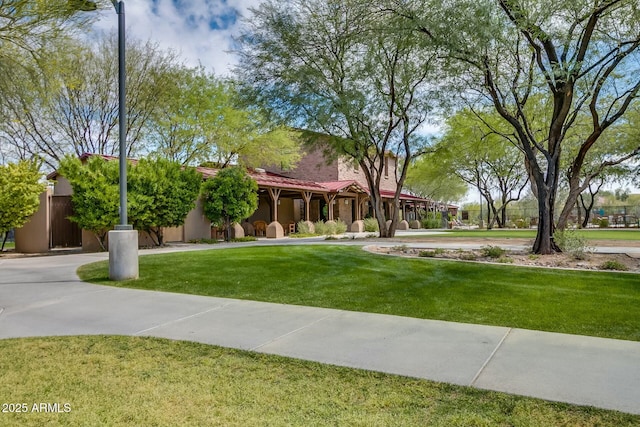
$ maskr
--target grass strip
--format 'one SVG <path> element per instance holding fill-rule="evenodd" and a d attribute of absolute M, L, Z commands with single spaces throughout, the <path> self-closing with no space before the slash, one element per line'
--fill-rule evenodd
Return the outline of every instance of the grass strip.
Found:
<path fill-rule="evenodd" d="M 441 239 L 452 238 L 471 238 L 504 239 L 518 238 L 519 239 L 535 239 L 536 235 L 536 230 L 501 229 L 483 230 L 473 230 L 456 229 L 452 230 L 433 230 L 436 231 L 441 231 L 441 233 L 430 235 L 427 238 L 437 238 Z M 587 239 L 592 240 L 609 240 L 632 241 L 640 241 L 640 229 L 585 229 L 581 230 L 576 230 L 577 234 L 583 236 Z M 426 236 L 398 236 L 404 238 L 411 238 L 422 239 Z"/>
<path fill-rule="evenodd" d="M 306 246 L 251 247 L 153 255 L 140 257 L 140 280 L 112 283 L 108 278 L 108 263 L 102 262 L 82 266 L 78 272 L 82 279 L 94 283 L 153 290 L 332 308 L 421 318 L 510 327 L 640 341 L 640 277 L 635 274 L 557 270 L 424 259 L 412 259 L 371 254 L 358 247 L 314 245 Z"/>
<path fill-rule="evenodd" d="M 617 412 L 551 402 L 397 376 L 332 366 L 193 343 L 149 338 L 109 336 L 2 339 L 0 345 L 0 401 L 24 404 L 30 409 L 25 413 L 0 413 L 0 424 L 27 426 L 57 425 L 68 426 L 121 426 L 144 425 L 173 426 L 282 426 L 286 425 L 413 426 L 631 426 L 640 424 L 640 417 Z M 33 404 L 56 403 L 68 412 L 33 412 Z"/>

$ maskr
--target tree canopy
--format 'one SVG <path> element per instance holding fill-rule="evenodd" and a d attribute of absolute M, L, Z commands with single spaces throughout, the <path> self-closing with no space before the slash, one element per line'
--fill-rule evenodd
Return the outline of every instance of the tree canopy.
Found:
<path fill-rule="evenodd" d="M 0 106 L 5 118 L 0 124 L 0 135 L 19 157 L 40 156 L 53 169 L 66 154 L 79 156 L 85 153 L 117 155 L 119 147 L 118 134 L 118 101 L 117 84 L 118 66 L 115 34 L 105 36 L 94 46 L 88 46 L 83 42 L 68 40 L 58 41 L 48 57 L 39 60 L 34 70 L 15 70 L 12 82 L 6 86 Z M 156 107 L 166 96 L 171 72 L 175 66 L 176 56 L 149 42 L 145 43 L 129 38 L 127 45 L 127 127 L 126 142 L 127 156 L 144 152 L 145 126 Z"/>
<path fill-rule="evenodd" d="M 6 165 L 0 165 L 0 235 L 6 237 L 6 233 L 12 229 L 22 227 L 32 215 L 36 212 L 40 205 L 39 195 L 45 190 L 46 185 L 40 181 L 39 165 L 37 161 L 21 161 L 16 163 L 10 163 Z M 2 244 L 4 247 L 4 238 Z"/>
<path fill-rule="evenodd" d="M 166 157 L 182 164 L 195 164 L 205 162 L 213 162 L 223 167 L 233 163 L 251 167 L 275 165 L 287 170 L 300 160 L 300 143 L 298 132 L 269 122 L 261 111 L 244 106 L 234 84 L 230 81 L 218 78 L 201 68 L 193 68 L 181 67 L 176 69 L 168 89 L 169 93 L 155 111 L 148 127 L 149 135 L 153 146 L 149 148 L 160 156 Z"/>
<path fill-rule="evenodd" d="M 102 250 L 106 250 L 106 242 L 107 234 L 119 221 L 119 167 L 118 162 L 108 161 L 100 156 L 91 156 L 84 164 L 76 157 L 68 156 L 63 158 L 58 169 L 58 173 L 69 181 L 73 190 L 72 200 L 74 215 L 68 219 L 78 224 L 83 229 L 93 232 L 97 239 Z"/>
<path fill-rule="evenodd" d="M 252 215 L 258 207 L 258 184 L 246 172 L 242 167 L 235 166 L 222 169 L 217 172 L 216 176 L 204 182 L 202 186 L 202 196 L 204 213 L 213 224 L 224 225 L 226 232 L 226 240 L 231 239 L 231 224 L 242 220 Z"/>
<path fill-rule="evenodd" d="M 134 165 L 127 163 L 128 183 L 128 216 L 135 229 L 147 232 L 156 245 L 163 245 L 163 228 L 183 225 L 187 215 L 193 208 L 199 193 L 202 177 L 194 168 L 183 168 L 179 164 L 162 159 L 149 160 L 141 159 Z M 101 156 L 90 156 L 84 163 L 76 157 L 67 156 L 62 161 L 58 170 L 59 174 L 70 182 L 73 190 L 72 199 L 75 214 L 69 219 L 75 222 L 82 228 L 94 232 L 102 249 L 106 248 L 107 233 L 119 222 L 119 164 L 115 161 L 107 160 Z"/>
<path fill-rule="evenodd" d="M 510 125 L 522 151 L 539 204 L 538 234 L 533 248 L 536 253 L 550 253 L 559 249 L 552 239 L 555 230 L 554 215 L 560 181 L 562 177 L 561 158 L 568 140 L 573 136 L 580 139 L 566 169 L 569 191 L 562 210 L 571 208 L 579 195 L 597 175 L 582 173 L 590 151 L 602 143 L 603 134 L 621 120 L 629 108 L 636 104 L 640 83 L 640 8 L 635 0 L 543 0 L 532 2 L 517 0 L 459 0 L 445 3 L 423 0 L 408 2 L 391 0 L 387 6 L 427 38 L 447 50 L 448 56 L 459 63 L 463 99 L 472 104 L 490 104 Z M 622 153 L 611 154 L 601 166 L 611 166 L 638 155 L 637 145 Z M 529 107 L 530 102 L 538 103 L 541 96 L 549 107 L 541 111 Z M 587 125 L 576 133 L 577 123 Z"/>
<path fill-rule="evenodd" d="M 132 224 L 135 229 L 147 232 L 157 246 L 162 246 L 164 237 L 163 228 L 183 225 L 188 214 L 195 206 L 195 202 L 199 194 L 203 176 L 192 167 L 183 167 L 178 163 L 163 159 L 141 159 L 132 169 L 128 181 L 132 197 L 136 201 L 130 217 Z"/>
<path fill-rule="evenodd" d="M 396 206 L 412 157 L 424 150 L 427 141 L 418 132 L 434 108 L 433 88 L 440 82 L 436 77 L 437 54 L 425 39 L 407 27 L 398 25 L 396 16 L 381 12 L 378 5 L 359 0 L 337 1 L 313 0 L 294 0 L 283 2 L 270 0 L 253 9 L 247 28 L 241 39 L 241 64 L 238 71 L 243 81 L 253 92 L 258 102 L 288 124 L 325 136 L 309 140 L 336 156 L 347 156 L 360 166 L 366 177 L 381 236 L 393 236 L 398 217 L 398 209 L 393 210 L 391 228 L 387 229 L 385 213 L 380 194 L 380 185 L 390 153 L 398 159 L 398 168 L 394 178 L 398 185 L 394 200 Z"/>

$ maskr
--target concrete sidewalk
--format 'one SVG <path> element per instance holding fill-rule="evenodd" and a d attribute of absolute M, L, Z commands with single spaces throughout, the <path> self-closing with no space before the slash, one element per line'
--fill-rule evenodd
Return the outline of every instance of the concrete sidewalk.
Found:
<path fill-rule="evenodd" d="M 640 342 L 625 341 L 477 325 L 464 324 L 317 308 L 106 287 L 81 282 L 74 273 L 77 267 L 85 263 L 107 258 L 107 254 L 75 254 L 71 255 L 32 258 L 0 259 L 0 338 L 61 335 L 108 334 L 150 336 L 193 341 L 293 357 L 344 366 L 367 369 L 559 401 L 640 414 Z M 193 250 L 199 247 L 183 246 L 180 250 Z"/>

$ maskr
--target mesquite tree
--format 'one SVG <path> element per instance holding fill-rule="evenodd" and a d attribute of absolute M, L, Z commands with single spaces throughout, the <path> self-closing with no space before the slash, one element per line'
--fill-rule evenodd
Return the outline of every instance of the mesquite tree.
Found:
<path fill-rule="evenodd" d="M 385 167 L 389 156 L 398 158 L 395 177 L 396 189 L 392 204 L 398 207 L 400 194 L 411 159 L 424 149 L 426 141 L 419 133 L 420 127 L 427 119 L 433 108 L 434 99 L 432 91 L 438 81 L 435 76 L 437 57 L 431 43 L 409 28 L 403 29 L 398 23 L 398 17 L 380 10 L 377 4 L 361 0 L 292 0 L 283 2 L 270 0 L 254 10 L 242 38 L 241 62 L 239 74 L 261 102 L 288 123 L 324 135 L 311 141 L 335 156 L 347 156 L 362 168 L 369 187 L 371 203 L 378 221 L 381 237 L 393 236 L 400 209 L 392 209 L 392 218 L 386 218 L 379 187 L 385 176 Z M 391 219 L 391 227 L 387 230 L 386 219 Z"/>
<path fill-rule="evenodd" d="M 461 0 L 445 3 L 428 0 L 405 1 L 391 0 L 387 6 L 427 38 L 448 45 L 449 56 L 463 65 L 462 76 L 468 87 L 463 94 L 466 99 L 477 95 L 473 102 L 489 102 L 510 125 L 523 152 L 534 192 L 537 196 L 539 215 L 538 232 L 533 248 L 534 252 L 545 254 L 560 250 L 553 240 L 558 190 L 561 178 L 566 175 L 569 191 L 560 208 L 562 217 L 575 205 L 577 198 L 604 169 L 636 157 L 640 151 L 640 143 L 623 153 L 612 154 L 591 174 L 582 174 L 589 152 L 600 144 L 603 133 L 623 119 L 627 110 L 636 103 L 640 85 L 640 8 L 636 0 L 540 0 L 533 2 L 518 0 Z M 566 142 L 571 135 L 580 135 L 580 143 L 567 162 L 566 170 L 562 170 L 562 158 Z M 527 107 L 531 101 L 538 103 L 541 95 L 549 106 L 542 111 Z M 588 123 L 588 127 L 576 129 L 578 123 Z"/>

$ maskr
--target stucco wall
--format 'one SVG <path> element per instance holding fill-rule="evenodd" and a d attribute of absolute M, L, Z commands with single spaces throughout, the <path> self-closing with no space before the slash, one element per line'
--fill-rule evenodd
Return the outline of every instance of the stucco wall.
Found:
<path fill-rule="evenodd" d="M 354 166 L 352 162 L 346 159 L 340 159 L 338 163 L 339 175 L 338 180 L 355 180 L 364 188 L 368 189 L 368 185 L 365 174 L 359 166 Z M 383 190 L 395 191 L 396 187 L 395 175 L 396 159 L 391 156 L 387 156 L 386 159 L 388 165 L 383 172 L 379 187 Z"/>
<path fill-rule="evenodd" d="M 336 181 L 340 179 L 338 176 L 338 166 L 337 161 L 327 165 L 321 150 L 307 150 L 306 155 L 304 155 L 294 170 L 287 171 L 274 167 L 265 168 L 266 170 L 292 178 L 310 181 L 320 182 L 325 181 Z"/>
<path fill-rule="evenodd" d="M 59 176 L 56 180 L 54 186 L 54 191 L 53 195 L 60 196 L 67 196 L 73 194 L 72 188 L 70 182 L 66 178 Z"/>
<path fill-rule="evenodd" d="M 352 224 L 353 220 L 352 216 L 352 212 L 353 200 L 350 199 L 338 199 L 336 202 L 336 206 L 338 207 L 338 214 L 336 218 L 337 219 L 339 218 L 349 226 Z M 345 200 L 348 202 L 345 204 Z"/>
<path fill-rule="evenodd" d="M 200 198 L 197 199 L 195 208 L 187 215 L 183 228 L 184 232 L 184 241 L 188 242 L 192 240 L 205 239 L 211 238 L 211 224 L 204 214 L 202 202 Z"/>
<path fill-rule="evenodd" d="M 49 251 L 50 229 L 50 208 L 49 210 L 50 197 L 52 193 L 50 189 L 48 189 L 40 194 L 40 204 L 39 208 L 36 212 L 23 227 L 15 230 L 15 251 L 21 253 L 43 253 Z"/>
<path fill-rule="evenodd" d="M 172 227 L 166 228 L 163 230 L 164 234 L 164 241 L 167 242 L 181 242 L 183 239 L 183 226 L 180 226 L 176 227 Z"/>

